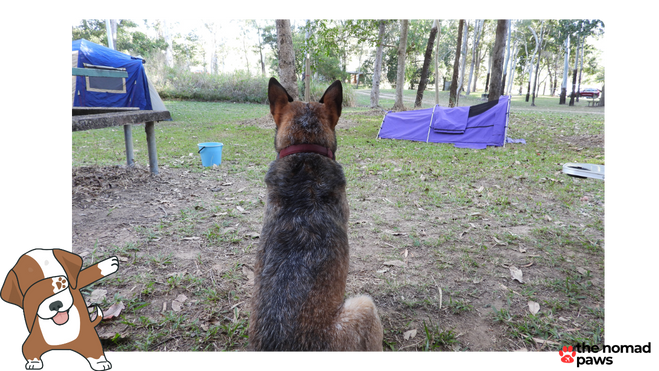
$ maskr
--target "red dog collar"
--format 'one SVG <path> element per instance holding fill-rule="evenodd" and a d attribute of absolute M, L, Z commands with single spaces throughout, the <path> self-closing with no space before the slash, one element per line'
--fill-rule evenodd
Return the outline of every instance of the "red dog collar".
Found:
<path fill-rule="evenodd" d="M 333 152 L 328 148 L 319 145 L 313 144 L 301 144 L 290 146 L 280 151 L 277 158 L 282 158 L 289 155 L 302 152 L 309 153 L 307 152 L 317 153 L 325 156 L 335 160 L 335 156 Z"/>

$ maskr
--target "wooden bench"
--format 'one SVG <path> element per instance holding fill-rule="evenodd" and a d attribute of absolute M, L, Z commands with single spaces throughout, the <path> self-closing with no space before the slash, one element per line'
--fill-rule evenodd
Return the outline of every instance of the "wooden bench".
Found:
<path fill-rule="evenodd" d="M 585 98 L 588 104 L 588 106 L 598 106 L 599 104 L 600 99 L 598 98 L 591 97 L 587 97 Z"/>
<path fill-rule="evenodd" d="M 144 123 L 146 135 L 150 170 L 152 174 L 157 175 L 158 171 L 155 132 L 154 126 L 156 122 L 172 119 L 169 111 L 140 110 L 138 107 L 72 107 L 72 131 L 80 131 L 110 127 L 115 126 L 123 126 L 126 150 L 127 164 L 130 167 L 134 166 L 133 146 L 132 135 L 132 124 Z M 77 76 L 114 77 L 124 78 L 128 76 L 126 71 L 79 68 L 72 68 L 72 75 Z"/>

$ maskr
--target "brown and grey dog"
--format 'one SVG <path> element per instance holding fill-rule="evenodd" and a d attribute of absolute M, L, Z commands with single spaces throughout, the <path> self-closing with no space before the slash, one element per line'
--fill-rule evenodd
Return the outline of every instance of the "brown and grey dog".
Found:
<path fill-rule="evenodd" d="M 337 147 L 335 128 L 341 113 L 342 99 L 342 87 L 340 81 L 335 81 L 326 91 L 318 103 L 294 101 L 279 82 L 274 78 L 269 81 L 268 94 L 271 112 L 276 125 L 275 146 L 278 155 L 266 174 L 267 195 L 265 215 L 255 267 L 255 290 L 252 301 L 249 334 L 251 346 L 256 350 L 282 351 L 287 350 L 382 351 L 383 329 L 374 303 L 368 295 L 344 299 L 349 263 L 348 225 L 349 209 L 346 194 L 346 182 L 342 167 L 334 158 Z"/>

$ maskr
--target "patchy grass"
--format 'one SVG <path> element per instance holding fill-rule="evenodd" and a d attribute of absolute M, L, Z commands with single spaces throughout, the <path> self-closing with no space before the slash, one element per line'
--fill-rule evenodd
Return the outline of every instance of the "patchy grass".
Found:
<path fill-rule="evenodd" d="M 351 262 L 346 294 L 369 294 L 376 300 L 385 330 L 384 351 L 554 350 L 574 343 L 603 344 L 604 336 L 604 181 L 566 177 L 560 172 L 563 162 L 604 163 L 604 115 L 580 113 L 569 107 L 533 110 L 515 108 L 515 97 L 510 119 L 509 137 L 526 139 L 527 145 L 515 144 L 481 150 L 457 149 L 451 145 L 375 139 L 383 115 L 363 108 L 346 108 L 337 132 L 339 149 L 336 155 L 346 174 L 351 212 L 350 224 Z M 268 122 L 266 105 L 167 101 L 175 121 L 156 124 L 160 177 L 150 177 L 146 168 L 148 162 L 145 139 L 134 126 L 136 170 L 114 166 L 125 162 L 121 127 L 73 133 L 73 250 L 85 258 L 85 265 L 116 254 L 120 259 L 120 271 L 92 286 L 107 290 L 102 309 L 120 301 L 126 306 L 119 318 L 102 322 L 98 329 L 108 351 L 194 351 L 245 350 L 248 344 L 249 301 L 252 289 L 250 276 L 261 227 L 265 192 L 263 177 L 273 157 L 273 123 Z M 212 168 L 201 168 L 196 143 L 216 140 L 224 143 L 222 165 Z M 524 284 L 511 279 L 510 265 L 523 270 Z M 538 302 L 541 311 L 532 315 L 527 302 Z"/>

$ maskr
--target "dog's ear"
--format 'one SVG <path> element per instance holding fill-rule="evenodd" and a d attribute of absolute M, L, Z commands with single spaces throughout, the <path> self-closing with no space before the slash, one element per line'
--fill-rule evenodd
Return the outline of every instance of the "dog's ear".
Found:
<path fill-rule="evenodd" d="M 319 102 L 326 106 L 330 115 L 336 117 L 332 121 L 336 123 L 341 114 L 343 97 L 342 85 L 340 81 L 337 80 L 331 84 L 324 93 Z"/>
<path fill-rule="evenodd" d="M 21 292 L 18 284 L 18 280 L 15 273 L 12 268 L 8 274 L 3 285 L 0 295 L 3 300 L 9 303 L 14 304 L 22 308 L 23 306 L 23 296 Z"/>
<path fill-rule="evenodd" d="M 270 111 L 273 116 L 277 125 L 277 113 L 290 102 L 293 102 L 293 98 L 289 95 L 285 89 L 274 77 L 269 80 L 268 91 L 268 98 L 270 106 Z"/>
<path fill-rule="evenodd" d="M 74 289 L 77 287 L 78 276 L 81 270 L 82 266 L 82 258 L 76 254 L 64 250 L 58 249 L 53 249 L 53 253 L 55 257 L 60 263 L 66 272 L 70 287 Z"/>

